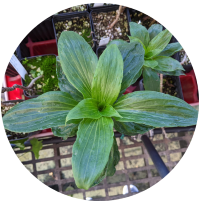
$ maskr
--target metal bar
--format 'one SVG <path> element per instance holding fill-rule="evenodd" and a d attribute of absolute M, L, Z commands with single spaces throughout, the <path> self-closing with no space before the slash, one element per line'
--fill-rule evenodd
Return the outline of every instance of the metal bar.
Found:
<path fill-rule="evenodd" d="M 141 139 L 143 142 L 147 151 L 151 158 L 153 162 L 161 177 L 164 178 L 169 172 L 168 168 L 166 166 L 161 158 L 155 148 L 150 140 L 147 135 L 142 135 Z"/>

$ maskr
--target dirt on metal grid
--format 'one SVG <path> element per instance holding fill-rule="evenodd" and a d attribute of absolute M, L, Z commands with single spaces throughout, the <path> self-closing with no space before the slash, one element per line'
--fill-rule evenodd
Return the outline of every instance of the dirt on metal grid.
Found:
<path fill-rule="evenodd" d="M 116 167 L 116 171 L 115 175 L 111 177 L 107 177 L 98 185 L 89 189 L 89 190 L 78 189 L 74 181 L 71 162 L 73 142 L 64 142 L 55 144 L 45 145 L 40 152 L 40 156 L 38 160 L 35 159 L 30 147 L 27 147 L 23 152 L 18 149 L 14 149 L 18 157 L 29 171 L 37 178 L 45 184 L 58 192 L 77 198 L 91 200 L 99 200 L 104 201 L 118 199 L 130 196 L 136 194 L 131 192 L 130 185 L 138 187 L 139 193 L 149 188 L 161 180 L 161 179 L 142 142 L 135 140 L 131 137 L 125 136 L 123 139 L 117 138 L 117 141 L 120 153 L 120 162 Z M 188 131 L 190 132 L 168 133 L 168 139 L 164 138 L 162 134 L 158 134 L 153 137 L 152 142 L 170 171 L 175 167 L 186 151 L 192 138 L 194 131 Z M 125 187 L 129 190 L 124 194 Z"/>

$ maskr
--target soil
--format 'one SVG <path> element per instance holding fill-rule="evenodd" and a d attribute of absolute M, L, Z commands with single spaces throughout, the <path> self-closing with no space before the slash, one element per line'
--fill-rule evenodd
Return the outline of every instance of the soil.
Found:
<path fill-rule="evenodd" d="M 141 22 L 139 23 L 144 26 L 148 29 L 152 24 L 160 24 L 159 22 L 147 15 L 139 11 L 136 11 L 133 13 L 130 12 L 130 16 L 132 21 L 137 23 Z"/>
<path fill-rule="evenodd" d="M 56 31 L 57 39 L 58 40 L 62 31 L 73 31 L 77 33 L 85 39 L 91 46 L 91 47 L 93 46 L 93 42 L 91 32 L 90 20 L 89 17 L 76 17 L 70 20 L 62 21 L 55 23 L 55 27 Z"/>
<path fill-rule="evenodd" d="M 25 86 L 30 85 L 28 84 L 32 81 L 31 80 L 41 75 L 43 75 L 43 78 L 37 80 L 34 85 L 33 89 L 34 91 L 33 92 L 29 91 L 26 93 L 31 96 L 37 94 L 35 95 L 40 95 L 46 92 L 51 91 L 58 91 L 59 89 L 57 76 L 56 71 L 56 56 L 52 55 L 47 55 L 49 56 L 40 56 L 29 59 L 26 59 L 22 61 L 23 66 L 24 66 L 27 71 L 29 75 L 28 77 L 28 74 L 25 78 Z"/>
<path fill-rule="evenodd" d="M 85 4 L 81 5 L 79 5 L 68 8 L 61 11 L 56 14 L 59 14 L 66 13 L 77 12 L 86 11 L 87 9 L 87 5 Z"/>
<path fill-rule="evenodd" d="M 179 52 L 180 57 L 181 61 L 182 61 L 184 57 L 186 52 L 183 50 Z M 185 61 L 183 65 L 191 65 L 191 62 L 188 56 L 187 55 L 187 59 Z"/>
<path fill-rule="evenodd" d="M 118 22 L 110 29 L 108 29 L 108 27 L 116 18 L 117 11 L 112 11 L 108 12 L 104 12 L 98 13 L 92 12 L 92 16 L 94 27 L 95 36 L 97 40 L 98 45 L 100 41 L 103 37 L 104 38 L 110 37 L 110 41 L 116 39 L 121 39 L 127 41 L 129 41 L 128 36 L 127 36 L 129 32 L 127 17 L 126 12 L 121 13 Z"/>
<path fill-rule="evenodd" d="M 116 5 L 114 4 L 108 3 L 104 3 L 103 6 L 105 6 Z M 90 7 L 92 7 L 94 6 L 94 3 L 92 3 L 88 5 L 90 5 Z M 97 6 L 96 8 L 98 8 Z"/>
<path fill-rule="evenodd" d="M 170 77 L 167 76 L 163 78 L 163 93 L 172 95 L 173 96 L 177 96 L 177 92 L 176 87 L 174 84 L 174 80 Z"/>

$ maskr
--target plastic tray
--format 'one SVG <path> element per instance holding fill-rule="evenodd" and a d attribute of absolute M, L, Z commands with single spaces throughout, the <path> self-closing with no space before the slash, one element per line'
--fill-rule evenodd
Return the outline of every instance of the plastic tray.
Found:
<path fill-rule="evenodd" d="M 191 72 L 186 73 L 185 77 L 184 75 L 182 75 L 180 76 L 180 80 L 182 88 L 184 100 L 188 103 L 190 104 L 194 103 L 199 102 L 198 95 L 198 89 L 195 75 L 194 70 L 189 71 Z"/>
<path fill-rule="evenodd" d="M 93 11 L 94 10 L 108 8 L 113 6 L 117 6 L 115 5 L 107 5 L 96 7 L 91 7 L 88 3 L 88 7 L 89 11 Z M 120 6 L 118 5 L 117 5 L 118 7 Z"/>
<path fill-rule="evenodd" d="M 87 17 L 85 16 L 89 17 L 91 29 L 92 32 L 93 30 L 92 22 L 89 12 L 85 11 L 81 12 L 67 13 L 66 13 L 53 16 L 52 20 L 54 32 L 55 38 L 57 43 L 57 41 L 56 30 L 54 25 L 56 25 L 54 24 L 61 21 L 70 20 L 76 17 L 80 17 L 84 16 Z M 93 41 L 93 46 L 92 48 L 95 52 L 96 48 L 96 43 L 97 42 Z M 94 34 L 92 34 L 92 38 L 94 39 Z"/>
<path fill-rule="evenodd" d="M 29 49 L 31 58 L 33 56 L 35 56 L 49 54 L 53 54 L 58 55 L 56 40 L 55 39 L 44 41 L 36 42 L 32 42 L 32 41 L 28 36 L 28 43 L 26 45 Z"/>
<path fill-rule="evenodd" d="M 39 24 L 27 34 L 27 36 L 23 39 L 18 47 L 16 53 L 17 51 L 18 58 L 21 59 L 27 57 L 31 57 L 29 49 L 26 45 L 28 42 L 28 37 L 30 38 L 32 42 L 37 42 L 50 40 L 55 39 L 53 27 L 52 22 L 52 16 L 50 16 L 50 17 L 46 19 Z"/>

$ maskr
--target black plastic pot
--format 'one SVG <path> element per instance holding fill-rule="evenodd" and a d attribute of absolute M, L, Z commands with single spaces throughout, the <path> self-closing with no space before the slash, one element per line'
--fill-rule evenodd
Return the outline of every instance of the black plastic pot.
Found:
<path fill-rule="evenodd" d="M 88 11 L 89 13 L 89 4 L 85 4 L 86 6 L 86 10 L 84 11 L 79 11 L 69 12 L 65 12 L 57 14 L 54 14 L 54 16 L 56 16 L 66 14 L 79 13 L 85 12 Z M 70 6 L 69 8 L 71 8 Z M 66 9 L 68 9 L 67 7 Z M 64 10 L 64 9 L 63 8 L 63 10 Z M 61 9 L 61 11 L 62 11 L 62 10 Z"/>
<path fill-rule="evenodd" d="M 92 32 L 93 30 L 92 22 L 89 12 L 85 11 L 81 12 L 67 13 L 66 13 L 53 16 L 52 21 L 54 31 L 54 35 L 56 39 L 56 43 L 58 41 L 57 38 L 55 26 L 55 23 L 62 21 L 69 20 L 76 18 L 85 17 L 89 17 L 91 29 Z M 95 51 L 96 49 L 96 43 L 94 40 L 93 43 L 92 49 Z M 92 38 L 94 39 L 94 34 L 92 34 Z"/>
<path fill-rule="evenodd" d="M 89 11 L 93 11 L 94 9 L 94 11 L 98 9 L 101 9 L 108 8 L 116 5 L 107 5 L 96 7 L 89 6 L 91 5 L 89 3 L 88 6 Z M 117 5 L 118 7 L 120 6 L 118 5 Z"/>
<path fill-rule="evenodd" d="M 166 78 L 167 77 L 172 79 L 174 83 L 172 84 L 176 87 L 175 91 L 177 92 L 176 98 L 177 97 L 181 99 L 184 100 L 183 96 L 182 89 L 179 77 L 175 76 L 163 75 L 163 78 Z M 139 83 L 139 85 L 137 89 L 140 91 L 141 91 L 145 90 L 143 84 L 143 79 L 141 79 Z"/>
<path fill-rule="evenodd" d="M 119 5 L 113 5 L 111 6 L 107 6 L 99 7 L 91 11 L 90 14 L 92 25 L 92 30 L 94 33 L 94 39 L 96 40 L 94 29 L 93 21 L 92 17 L 92 13 L 100 13 L 102 12 L 107 13 L 111 11 L 115 11 L 119 9 Z M 128 15 L 129 17 L 129 10 L 127 7 L 125 10 L 127 17 L 127 22 L 129 22 Z M 128 25 L 128 33 L 130 36 L 130 30 Z M 100 47 L 99 46 L 96 42 L 96 48 Z M 104 47 L 103 45 L 102 47 Z"/>
<path fill-rule="evenodd" d="M 29 99 L 38 97 L 40 95 L 35 95 L 31 96 L 27 94 L 25 90 L 23 90 L 23 93 L 26 98 Z M 40 57 L 38 56 L 34 56 L 32 57 L 28 57 L 25 59 L 29 59 L 28 60 L 33 58 Z M 56 58 L 57 56 L 53 54 L 47 54 L 45 55 L 39 55 L 43 57 L 43 56 L 54 55 Z M 22 85 L 25 86 L 25 82 L 21 77 Z M 19 61 L 22 62 L 25 58 L 24 58 Z"/>
<path fill-rule="evenodd" d="M 27 42 L 28 44 L 28 37 L 30 38 L 32 42 L 37 42 L 44 41 L 48 40 L 55 39 L 53 27 L 52 22 L 52 16 L 50 16 L 50 17 L 46 19 L 39 24 L 32 30 L 28 33 L 26 37 L 22 40 L 16 51 L 19 59 L 27 57 L 30 57 L 30 53 L 29 49 L 26 45 Z"/>

